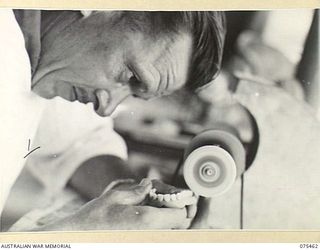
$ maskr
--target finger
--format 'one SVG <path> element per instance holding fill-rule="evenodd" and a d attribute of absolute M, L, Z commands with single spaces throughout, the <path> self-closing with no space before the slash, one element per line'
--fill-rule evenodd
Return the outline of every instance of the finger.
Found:
<path fill-rule="evenodd" d="M 175 225 L 170 229 L 179 229 L 181 230 L 190 228 L 190 226 L 192 223 L 192 219 L 190 218 L 185 218 L 184 221 L 183 221 L 180 223 Z"/>
<path fill-rule="evenodd" d="M 185 206 L 189 206 L 197 203 L 197 197 L 193 196 L 192 197 L 188 197 L 182 200 L 184 202 Z"/>
<path fill-rule="evenodd" d="M 117 190 L 119 189 L 111 190 L 107 193 L 106 194 L 108 197 L 108 204 L 112 204 L 133 205 L 137 205 L 144 201 L 149 193 L 152 187 L 151 181 L 148 179 L 143 179 L 140 183 L 140 184 L 129 187 L 125 189 Z"/>
<path fill-rule="evenodd" d="M 165 206 L 171 208 L 186 208 L 184 207 L 189 206 L 197 203 L 197 198 L 194 196 L 190 197 L 187 197 L 180 200 L 168 202 L 161 203 Z"/>
<path fill-rule="evenodd" d="M 128 184 L 133 183 L 136 181 L 133 179 L 120 179 L 118 180 L 113 181 L 105 188 L 106 189 L 102 192 L 105 193 L 111 190 L 112 189 L 113 189 L 117 186 L 123 184 Z"/>
<path fill-rule="evenodd" d="M 178 215 L 175 217 L 176 219 L 173 224 L 172 229 L 185 229 L 189 228 L 192 222 L 192 219 L 187 217 L 187 208 L 182 208 L 184 209 L 180 209 L 181 213 L 180 217 L 178 217 Z"/>
<path fill-rule="evenodd" d="M 191 204 L 193 205 L 190 205 L 186 207 L 187 211 L 187 218 L 194 218 L 197 212 L 197 205 L 195 204 Z"/>
<path fill-rule="evenodd" d="M 179 209 L 171 208 L 162 208 L 148 207 L 144 207 L 148 209 L 146 210 L 147 216 L 145 217 L 150 224 L 150 227 L 154 229 L 184 229 L 189 227 L 191 222 L 191 219 L 187 218 L 187 213 L 186 208 Z"/>
<path fill-rule="evenodd" d="M 208 223 L 210 211 L 210 205 L 211 199 L 209 198 L 200 197 L 198 203 L 196 216 L 194 218 L 192 222 L 191 228 L 208 228 Z"/>

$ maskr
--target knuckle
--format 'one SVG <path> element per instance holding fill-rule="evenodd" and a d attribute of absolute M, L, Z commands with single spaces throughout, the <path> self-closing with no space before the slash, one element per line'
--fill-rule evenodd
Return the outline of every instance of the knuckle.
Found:
<path fill-rule="evenodd" d="M 141 186 L 135 186 L 132 191 L 133 195 L 140 196 L 145 192 L 145 188 Z"/>
<path fill-rule="evenodd" d="M 118 190 L 110 190 L 108 193 L 110 197 L 114 198 L 118 198 L 116 197 L 120 196 L 120 191 Z"/>
<path fill-rule="evenodd" d="M 119 190 L 111 190 L 106 193 L 107 201 L 111 203 L 117 203 L 122 201 L 123 196 L 123 192 Z"/>

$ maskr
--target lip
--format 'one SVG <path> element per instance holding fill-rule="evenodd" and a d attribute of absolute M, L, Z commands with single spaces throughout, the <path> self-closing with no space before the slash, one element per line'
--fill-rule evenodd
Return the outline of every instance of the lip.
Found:
<path fill-rule="evenodd" d="M 78 95 L 76 89 L 76 87 L 75 86 L 71 87 L 73 88 L 73 92 L 75 97 L 75 100 L 74 101 L 78 100 Z"/>
<path fill-rule="evenodd" d="M 94 110 L 97 111 L 99 107 L 99 100 L 95 92 L 94 95 L 95 101 L 93 103 Z"/>
<path fill-rule="evenodd" d="M 76 96 L 76 99 L 81 103 L 87 104 L 90 100 L 89 101 L 88 93 L 83 89 L 78 87 L 74 87 L 75 92 Z"/>
<path fill-rule="evenodd" d="M 99 106 L 99 100 L 97 96 L 96 95 L 95 93 L 94 96 L 95 99 L 93 103 L 93 108 L 94 110 L 98 110 Z"/>

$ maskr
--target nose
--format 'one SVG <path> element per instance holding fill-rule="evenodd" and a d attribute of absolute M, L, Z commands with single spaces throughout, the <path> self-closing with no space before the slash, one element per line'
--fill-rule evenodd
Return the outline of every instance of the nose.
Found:
<path fill-rule="evenodd" d="M 96 92 L 97 100 L 98 98 L 98 103 L 97 107 L 94 111 L 99 115 L 104 117 L 106 116 L 110 116 L 119 104 L 131 94 L 130 88 L 127 86 L 123 86 L 108 90 L 98 89 Z"/>

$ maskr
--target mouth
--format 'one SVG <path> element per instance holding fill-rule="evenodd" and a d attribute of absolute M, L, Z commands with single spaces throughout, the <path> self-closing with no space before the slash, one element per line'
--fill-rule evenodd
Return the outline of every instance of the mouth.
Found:
<path fill-rule="evenodd" d="M 82 88 L 73 86 L 73 91 L 75 96 L 75 100 L 77 100 L 81 103 L 86 104 L 91 102 L 92 104 L 93 102 L 94 110 L 98 109 L 99 105 L 99 103 L 98 99 L 95 94 L 91 94 L 86 90 Z"/>

